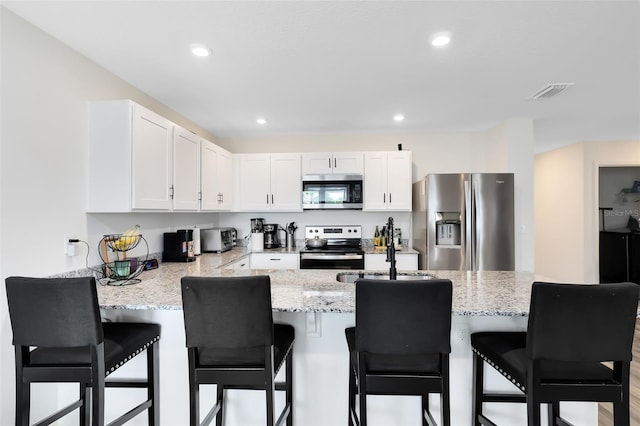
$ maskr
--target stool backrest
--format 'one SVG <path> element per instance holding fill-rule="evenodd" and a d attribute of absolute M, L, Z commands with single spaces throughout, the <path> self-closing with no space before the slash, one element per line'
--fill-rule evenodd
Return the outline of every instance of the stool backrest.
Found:
<path fill-rule="evenodd" d="M 52 347 L 70 347 L 96 345 L 103 342 L 103 334 L 97 297 L 96 283 L 94 277 L 70 278 L 46 278 L 8 277 L 6 281 L 7 300 L 12 328 L 14 345 Z"/>
<path fill-rule="evenodd" d="M 530 359 L 549 359 L 563 361 L 630 361 L 632 357 L 632 347 L 640 286 L 630 283 L 599 285 L 560 284 L 535 282 L 532 289 L 527 337 L 527 352 Z"/>
<path fill-rule="evenodd" d="M 215 348 L 236 349 L 273 345 L 273 322 L 270 287 L 270 278 L 266 276 L 248 276 L 246 277 L 182 277 L 181 284 L 187 348 Z"/>
<path fill-rule="evenodd" d="M 452 296 L 452 284 L 450 280 L 431 280 L 401 281 L 360 279 L 356 283 L 356 350 L 369 353 L 402 355 L 436 353 L 451 353 L 450 341 Z"/>

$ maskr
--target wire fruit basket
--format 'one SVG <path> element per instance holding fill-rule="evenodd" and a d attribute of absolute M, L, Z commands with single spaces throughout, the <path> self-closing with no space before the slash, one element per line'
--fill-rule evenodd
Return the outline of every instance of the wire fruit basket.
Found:
<path fill-rule="evenodd" d="M 118 286 L 138 283 L 141 281 L 138 277 L 145 269 L 145 265 L 148 259 L 149 248 L 146 239 L 140 234 L 131 235 L 119 234 L 105 234 L 99 244 L 99 254 L 103 264 L 101 270 L 103 276 L 102 283 L 109 285 L 116 285 Z M 128 252 L 132 250 L 138 246 L 142 241 L 146 249 L 145 255 L 134 257 L 128 257 Z M 109 251 L 113 252 L 116 256 L 109 256 Z"/>

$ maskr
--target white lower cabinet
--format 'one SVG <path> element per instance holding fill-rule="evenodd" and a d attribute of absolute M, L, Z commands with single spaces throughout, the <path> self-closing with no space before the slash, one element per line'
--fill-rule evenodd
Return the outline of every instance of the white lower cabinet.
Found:
<path fill-rule="evenodd" d="M 413 253 L 402 253 L 396 252 L 396 269 L 399 270 L 408 270 L 406 271 L 418 270 L 418 255 Z M 371 254 L 367 253 L 365 256 L 365 270 L 388 270 L 390 267 L 390 262 L 386 262 L 386 254 L 376 254 L 378 253 Z"/>
<path fill-rule="evenodd" d="M 252 253 L 250 256 L 250 265 L 251 269 L 299 269 L 299 254 L 277 253 Z"/>

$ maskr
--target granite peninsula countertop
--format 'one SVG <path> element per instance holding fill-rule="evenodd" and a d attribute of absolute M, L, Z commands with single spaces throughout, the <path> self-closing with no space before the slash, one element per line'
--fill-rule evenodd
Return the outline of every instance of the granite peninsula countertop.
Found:
<path fill-rule="evenodd" d="M 271 277 L 273 310 L 284 312 L 318 312 L 353 313 L 355 306 L 355 284 L 338 282 L 336 278 L 340 272 L 363 272 L 359 271 L 325 270 L 238 270 L 223 267 L 250 254 L 246 248 L 237 248 L 222 254 L 206 254 L 199 256 L 195 262 L 185 263 L 161 263 L 158 269 L 142 272 L 140 283 L 123 286 L 99 286 L 98 293 L 100 307 L 107 309 L 143 309 L 178 310 L 182 308 L 181 302 L 180 279 L 184 276 L 230 276 L 267 275 Z M 439 278 L 450 279 L 453 283 L 453 311 L 455 315 L 476 316 L 523 316 L 528 314 L 531 286 L 534 281 L 545 279 L 528 272 L 508 271 L 418 271 Z M 270 252 L 287 253 L 286 248 Z"/>

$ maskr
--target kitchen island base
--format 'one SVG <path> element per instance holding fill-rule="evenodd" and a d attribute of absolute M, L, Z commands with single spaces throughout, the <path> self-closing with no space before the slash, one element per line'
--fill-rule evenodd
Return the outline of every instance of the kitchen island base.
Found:
<path fill-rule="evenodd" d="M 311 313 L 320 325 L 312 329 L 307 312 L 274 312 L 274 321 L 288 323 L 296 328 L 294 351 L 294 424 L 302 426 L 337 426 L 347 424 L 348 353 L 344 333 L 344 328 L 355 325 L 354 313 Z M 183 426 L 188 424 L 188 379 L 183 314 L 181 310 L 151 310 L 105 309 L 102 316 L 114 321 L 152 321 L 162 324 L 162 338 L 160 342 L 160 417 L 162 426 Z M 471 425 L 472 358 L 468 333 L 485 330 L 525 330 L 527 318 L 522 316 L 468 316 L 454 315 L 452 323 L 451 384 L 451 425 Z M 373 426 L 420 426 L 420 397 L 397 396 L 368 396 L 369 424 Z M 234 390 L 228 392 L 224 425 L 231 426 L 265 425 L 265 392 Z M 526 425 L 526 408 L 524 404 L 488 404 L 484 411 L 500 425 Z M 597 426 L 597 403 L 562 403 L 563 416 L 573 423 L 585 426 Z M 123 395 L 107 392 L 105 412 L 107 421 L 140 398 L 144 398 L 143 391 L 132 389 Z M 513 391 L 512 385 L 496 372 L 487 369 L 487 386 L 494 390 Z M 117 372 L 119 376 L 143 376 L 145 369 L 144 363 L 134 360 Z M 215 386 L 208 386 L 201 389 L 202 416 L 215 399 Z M 77 391 L 61 384 L 57 395 L 60 404 Z M 439 415 L 439 397 L 434 394 L 431 399 L 434 417 Z M 276 410 L 284 405 L 284 392 L 276 392 Z M 145 415 L 131 422 L 131 426 L 146 425 Z"/>

